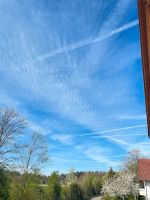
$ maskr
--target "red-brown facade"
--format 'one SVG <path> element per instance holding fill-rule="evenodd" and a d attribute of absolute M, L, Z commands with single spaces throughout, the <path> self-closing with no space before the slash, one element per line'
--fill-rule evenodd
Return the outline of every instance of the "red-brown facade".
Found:
<path fill-rule="evenodd" d="M 148 134 L 150 138 L 150 0 L 138 0 L 139 19 L 140 25 L 141 46 L 142 54 L 142 55 L 143 75 L 144 79 L 145 97 L 146 103 L 147 119 L 148 125 Z"/>

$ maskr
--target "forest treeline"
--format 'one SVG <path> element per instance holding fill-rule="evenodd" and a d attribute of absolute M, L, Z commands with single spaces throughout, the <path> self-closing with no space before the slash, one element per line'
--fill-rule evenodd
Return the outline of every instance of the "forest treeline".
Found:
<path fill-rule="evenodd" d="M 0 179 L 4 181 L 0 182 L 3 184 L 1 194 L 1 199 L 18 200 L 87 200 L 94 196 L 100 195 L 103 183 L 108 177 L 112 177 L 115 172 L 111 169 L 107 172 L 75 172 L 72 168 L 68 174 L 60 174 L 57 172 L 53 172 L 50 176 L 46 176 L 42 175 L 36 170 L 28 174 L 27 181 L 24 188 L 24 174 L 20 174 L 20 173 L 15 171 L 11 171 L 1 170 L 0 175 Z"/>

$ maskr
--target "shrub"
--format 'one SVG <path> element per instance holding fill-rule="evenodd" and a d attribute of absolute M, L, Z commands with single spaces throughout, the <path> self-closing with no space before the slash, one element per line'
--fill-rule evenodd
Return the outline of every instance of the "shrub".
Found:
<path fill-rule="evenodd" d="M 140 194 L 138 200 L 145 200 L 145 196 L 141 195 Z"/>
<path fill-rule="evenodd" d="M 119 197 L 115 196 L 117 197 L 111 197 L 107 194 L 106 194 L 102 196 L 101 200 L 119 200 Z"/>
<path fill-rule="evenodd" d="M 70 192 L 71 200 L 83 200 L 83 196 L 82 191 L 78 184 L 76 183 L 72 183 L 70 186 Z"/>

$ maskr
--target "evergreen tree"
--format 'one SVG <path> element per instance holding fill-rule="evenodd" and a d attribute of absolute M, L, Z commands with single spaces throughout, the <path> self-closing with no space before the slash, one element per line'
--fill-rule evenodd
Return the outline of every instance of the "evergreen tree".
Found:
<path fill-rule="evenodd" d="M 60 200 L 61 192 L 61 187 L 58 173 L 57 172 L 53 172 L 51 176 L 49 177 L 48 184 L 47 192 L 48 194 L 48 200 Z"/>
<path fill-rule="evenodd" d="M 115 173 L 112 168 L 111 166 L 107 174 L 107 178 L 113 178 L 116 173 Z"/>
<path fill-rule="evenodd" d="M 82 191 L 77 183 L 72 183 L 70 186 L 70 192 L 71 200 L 83 200 L 83 196 Z"/>
<path fill-rule="evenodd" d="M 4 169 L 0 168 L 0 199 L 3 200 L 7 200 L 9 195 L 9 182 L 8 177 L 7 177 L 5 172 Z"/>

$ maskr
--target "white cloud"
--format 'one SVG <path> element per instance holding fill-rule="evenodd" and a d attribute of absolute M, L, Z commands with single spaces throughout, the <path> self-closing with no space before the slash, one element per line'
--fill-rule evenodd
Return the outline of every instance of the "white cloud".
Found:
<path fill-rule="evenodd" d="M 51 158 L 55 161 L 60 161 L 62 163 L 63 162 L 72 163 L 70 162 L 75 163 L 81 163 L 84 161 L 82 160 L 81 160 L 77 159 L 79 160 L 75 159 L 68 159 L 62 158 L 66 156 L 63 155 L 62 157 L 54 156 Z"/>
<path fill-rule="evenodd" d="M 12 108 L 17 108 L 20 104 L 17 100 L 10 97 L 6 92 L 6 91 L 3 90 L 5 89 L 0 89 L 0 105 L 2 106 L 6 106 L 11 105 Z"/>
<path fill-rule="evenodd" d="M 40 132 L 42 134 L 46 135 L 47 133 L 46 127 L 44 128 L 36 123 L 32 122 L 28 122 L 30 123 L 30 128 L 34 131 Z"/>
<path fill-rule="evenodd" d="M 139 149 L 140 151 L 143 155 L 144 156 L 148 158 L 150 157 L 150 150 L 149 145 L 150 147 L 150 142 L 146 140 L 146 141 L 139 142 L 133 143 L 132 143 L 128 149 L 128 151 L 132 150 L 133 149 Z"/>
<path fill-rule="evenodd" d="M 62 143 L 62 144 L 69 145 L 73 144 L 73 139 L 70 135 L 66 135 L 62 134 L 64 135 L 57 134 L 53 134 L 52 136 L 51 134 L 51 138 L 54 140 L 56 140 Z"/>
<path fill-rule="evenodd" d="M 125 120 L 146 120 L 146 114 L 125 114 L 127 115 L 123 115 L 117 116 L 118 119 Z"/>
<path fill-rule="evenodd" d="M 96 146 L 93 145 L 93 146 L 88 147 L 84 149 L 84 154 L 89 158 L 98 162 L 99 163 L 108 165 L 106 166 L 108 167 L 112 166 L 117 167 L 119 164 L 119 162 L 115 161 L 112 159 L 110 159 L 111 155 L 109 154 L 112 154 L 112 150 L 107 147 L 107 148 Z"/>

